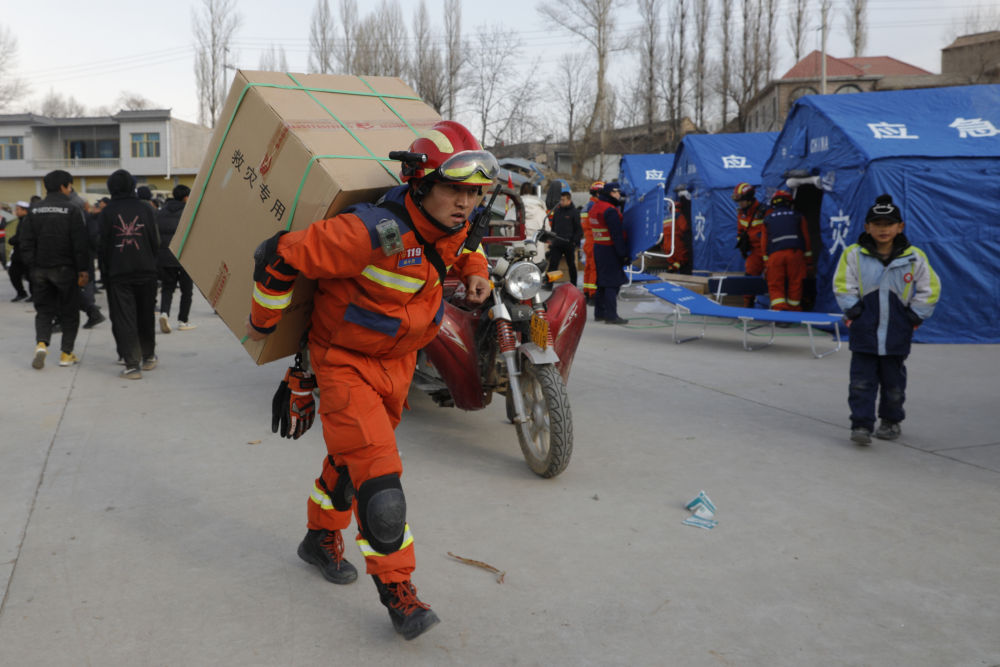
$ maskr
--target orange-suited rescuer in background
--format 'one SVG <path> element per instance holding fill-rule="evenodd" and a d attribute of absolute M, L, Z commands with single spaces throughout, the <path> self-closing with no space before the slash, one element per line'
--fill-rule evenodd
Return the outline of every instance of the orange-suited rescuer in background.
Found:
<path fill-rule="evenodd" d="M 732 199 L 737 202 L 738 210 L 737 214 L 738 230 L 737 246 L 745 260 L 745 274 L 751 276 L 761 276 L 764 271 L 764 249 L 760 239 L 764 228 L 763 223 L 766 211 L 757 198 L 755 189 L 750 183 L 741 183 L 734 187 Z M 754 295 L 744 295 L 744 307 L 752 307 L 754 302 Z"/>
<path fill-rule="evenodd" d="M 584 242 L 583 247 L 585 259 L 583 282 L 583 291 L 589 304 L 593 301 L 597 288 L 597 273 L 593 250 L 594 242 L 592 229 L 589 219 L 589 211 L 598 200 L 598 195 L 605 185 L 602 181 L 595 181 L 589 188 L 590 199 L 581 210 L 581 224 L 584 236 Z"/>
<path fill-rule="evenodd" d="M 765 251 L 764 260 L 771 310 L 802 311 L 803 284 L 809 265 L 813 262 L 809 235 L 805 218 L 793 209 L 793 198 L 790 192 L 779 190 L 773 194 L 770 202 L 771 208 L 765 218 L 761 240 Z"/>
<path fill-rule="evenodd" d="M 487 262 L 481 248 L 464 250 L 469 215 L 498 172 L 498 164 L 465 127 L 455 121 L 440 121 L 414 141 L 402 162 L 401 185 L 392 189 L 376 204 L 355 205 L 333 218 L 315 222 L 303 230 L 278 234 L 262 243 L 255 253 L 254 295 L 247 332 L 256 341 L 273 331 L 290 301 L 293 285 L 298 274 L 317 281 L 308 340 L 311 363 L 320 392 L 319 410 L 327 453 L 308 502 L 308 532 L 297 550 L 300 558 L 318 567 L 326 580 L 342 585 L 356 580 L 357 570 L 345 559 L 342 535 L 354 516 L 359 530 L 356 540 L 395 629 L 407 639 L 415 638 L 440 619 L 418 596 L 410 578 L 415 566 L 413 536 L 406 518 L 406 503 L 400 480 L 402 466 L 393 433 L 400 420 L 419 350 L 437 334 L 443 312 L 442 293 L 443 274 L 453 267 L 466 285 L 467 301 L 481 304 L 490 293 Z M 311 390 L 297 392 L 311 400 Z"/>

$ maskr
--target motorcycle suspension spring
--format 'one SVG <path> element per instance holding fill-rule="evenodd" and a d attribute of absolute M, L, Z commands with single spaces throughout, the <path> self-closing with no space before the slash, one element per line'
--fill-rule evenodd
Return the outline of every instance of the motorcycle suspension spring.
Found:
<path fill-rule="evenodd" d="M 496 323 L 498 344 L 501 353 L 513 351 L 516 349 L 517 345 L 516 335 L 513 326 L 509 320 L 498 320 Z"/>

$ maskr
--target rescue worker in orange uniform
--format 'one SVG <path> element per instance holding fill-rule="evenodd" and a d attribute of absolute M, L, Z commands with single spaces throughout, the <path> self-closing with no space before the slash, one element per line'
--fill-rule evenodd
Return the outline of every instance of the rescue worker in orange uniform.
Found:
<path fill-rule="evenodd" d="M 684 274 L 691 274 L 693 259 L 691 249 L 691 231 L 689 222 L 691 205 L 689 192 L 685 190 L 678 191 L 675 206 L 673 225 L 669 220 L 664 222 L 662 249 L 667 256 L 668 272 Z"/>
<path fill-rule="evenodd" d="M 790 192 L 779 190 L 772 195 L 770 203 L 771 207 L 764 220 L 761 242 L 765 252 L 763 256 L 771 310 L 802 311 L 803 283 L 812 260 L 811 246 L 806 219 L 793 208 L 793 198 Z"/>
<path fill-rule="evenodd" d="M 584 236 L 583 248 L 585 257 L 585 263 L 583 281 L 583 291 L 589 304 L 593 303 L 597 288 L 596 278 L 597 272 L 593 251 L 594 241 L 589 219 L 589 211 L 598 200 L 598 196 L 605 183 L 601 181 L 595 181 L 589 188 L 590 199 L 584 206 L 581 212 L 581 224 Z"/>
<path fill-rule="evenodd" d="M 761 235 L 764 229 L 763 222 L 767 211 L 757 198 L 755 189 L 750 183 L 740 183 L 734 188 L 732 199 L 737 202 L 738 210 L 737 214 L 738 230 L 737 246 L 745 260 L 745 273 L 749 276 L 761 276 L 764 271 L 764 250 L 761 241 Z M 744 307 L 752 307 L 755 297 L 751 295 L 744 295 Z"/>
<path fill-rule="evenodd" d="M 258 341 L 274 330 L 289 300 L 298 274 L 317 281 L 308 344 L 312 367 L 320 392 L 320 414 L 327 451 L 320 478 L 316 479 L 308 504 L 307 534 L 297 550 L 302 559 L 318 567 L 326 579 L 339 585 L 355 581 L 358 571 L 344 558 L 341 531 L 349 526 L 353 512 L 359 530 L 356 540 L 395 629 L 407 639 L 415 638 L 440 619 L 418 596 L 410 578 L 415 566 L 413 537 L 406 519 L 406 504 L 400 480 L 402 466 L 394 435 L 413 375 L 418 350 L 428 344 L 437 333 L 443 312 L 442 287 L 444 274 L 452 267 L 466 284 L 467 301 L 481 304 L 490 293 L 487 262 L 481 248 L 465 250 L 468 217 L 500 169 L 494 156 L 483 149 L 468 129 L 455 121 L 440 121 L 411 144 L 400 171 L 403 184 L 392 189 L 376 204 L 359 204 L 332 218 L 315 222 L 304 230 L 280 233 L 262 243 L 255 253 L 254 297 L 247 332 Z"/>
<path fill-rule="evenodd" d="M 622 220 L 620 188 L 618 182 L 608 182 L 602 187 L 598 200 L 591 209 L 589 218 L 594 240 L 594 254 L 596 265 L 596 275 L 597 291 L 595 298 L 595 320 L 611 324 L 627 324 L 628 320 L 620 317 L 617 310 L 617 299 L 620 287 L 628 281 L 623 268 L 631 262 Z"/>

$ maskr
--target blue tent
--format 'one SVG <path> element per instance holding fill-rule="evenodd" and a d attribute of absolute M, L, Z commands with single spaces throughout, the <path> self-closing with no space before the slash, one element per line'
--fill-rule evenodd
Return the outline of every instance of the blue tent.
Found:
<path fill-rule="evenodd" d="M 627 154 L 622 156 L 620 160 L 620 171 L 619 180 L 622 192 L 626 197 L 626 207 L 630 206 L 633 201 L 659 184 L 663 184 L 673 164 L 675 154 L 658 153 L 660 154 Z"/>
<path fill-rule="evenodd" d="M 796 205 L 814 220 L 820 241 L 817 256 L 817 296 L 815 310 L 837 312 L 830 282 L 843 248 L 856 241 L 863 229 L 865 214 L 877 195 L 888 192 L 901 207 L 908 239 L 926 252 L 942 283 L 942 297 L 934 316 L 916 332 L 916 340 L 924 342 L 1000 342 L 1000 138 L 1000 84 L 929 89 L 877 92 L 849 95 L 805 96 L 794 103 L 762 176 L 768 191 L 789 185 L 796 186 Z M 811 203 L 800 206 L 803 192 Z"/>
<path fill-rule="evenodd" d="M 744 261 L 735 247 L 737 236 L 736 205 L 731 198 L 733 188 L 742 181 L 759 186 L 761 170 L 770 153 L 778 133 L 767 133 L 688 135 L 684 137 L 675 156 L 674 163 L 667 180 L 666 195 L 673 197 L 678 185 L 684 185 L 691 194 L 691 214 L 693 265 L 694 270 L 711 271 L 741 271 Z"/>

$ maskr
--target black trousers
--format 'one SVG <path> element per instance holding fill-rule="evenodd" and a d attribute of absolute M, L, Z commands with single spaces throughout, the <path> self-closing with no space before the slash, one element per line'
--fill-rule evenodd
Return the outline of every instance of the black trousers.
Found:
<path fill-rule="evenodd" d="M 35 323 L 36 341 L 50 345 L 53 323 L 57 316 L 62 330 L 61 351 L 65 353 L 73 352 L 79 326 L 79 312 L 78 307 L 80 291 L 77 282 L 77 272 L 70 266 L 36 267 L 32 272 L 31 278 L 33 299 L 36 312 Z"/>
<path fill-rule="evenodd" d="M 869 430 L 873 430 L 876 417 L 876 399 L 878 398 L 877 416 L 889 422 L 901 422 L 905 417 L 904 406 L 907 375 L 904 363 L 907 356 L 899 355 L 887 355 L 883 356 L 854 351 L 852 354 L 850 368 L 849 406 L 851 413 L 851 428 L 863 427 Z"/>
<path fill-rule="evenodd" d="M 161 287 L 160 304 L 160 312 L 169 314 L 172 301 L 173 292 L 176 286 L 180 286 L 180 299 L 178 317 L 179 322 L 188 322 L 192 303 L 193 281 L 182 267 L 161 267 L 160 274 Z"/>
<path fill-rule="evenodd" d="M 577 272 L 575 251 L 575 247 L 571 246 L 562 246 L 552 243 L 550 246 L 548 271 L 554 271 L 558 270 L 561 259 L 565 257 L 569 274 L 570 283 L 575 286 L 577 285 Z"/>
<path fill-rule="evenodd" d="M 155 335 L 154 331 L 155 317 L 156 283 L 155 278 L 138 282 L 111 281 L 107 286 L 107 295 L 113 335 L 117 344 L 118 352 L 124 360 L 127 368 L 139 368 L 142 360 L 151 357 L 155 354 Z"/>
<path fill-rule="evenodd" d="M 25 290 L 24 283 L 27 282 L 29 291 L 32 289 L 27 269 L 21 261 L 16 250 L 11 255 L 7 270 L 12 285 L 15 289 L 19 297 L 27 296 L 28 292 Z"/>

